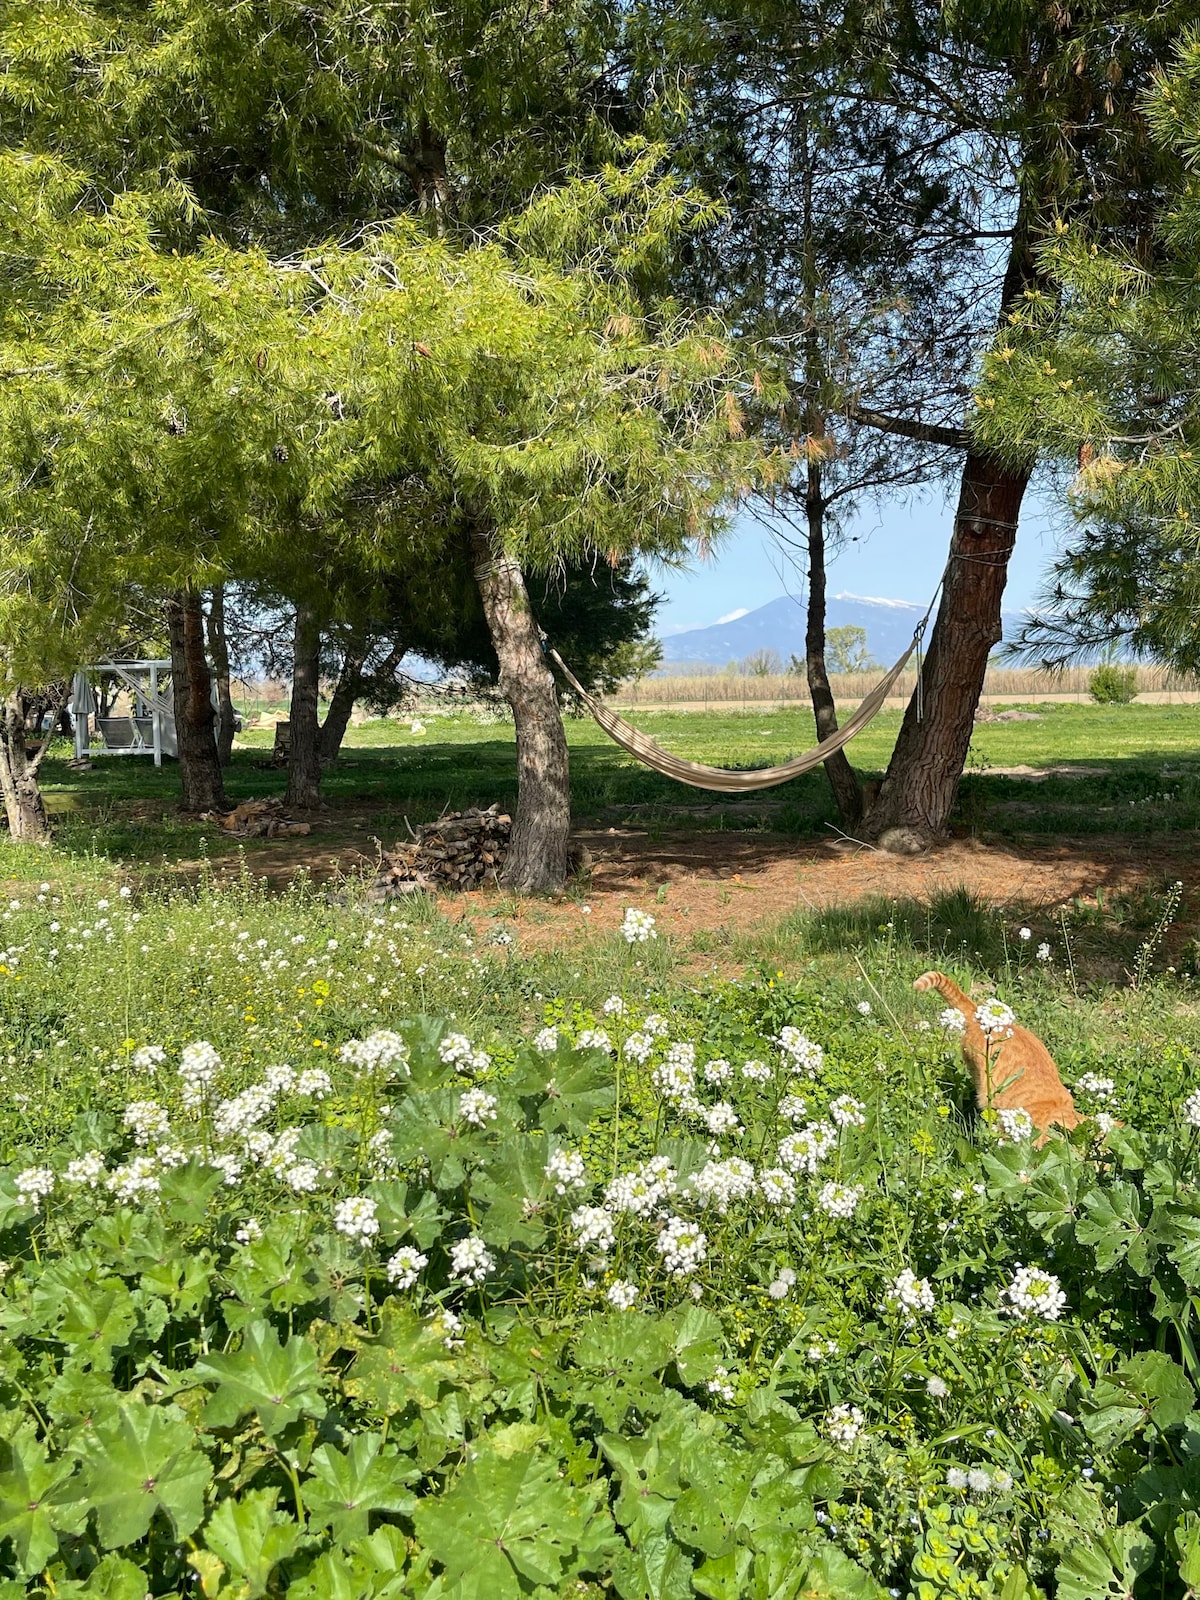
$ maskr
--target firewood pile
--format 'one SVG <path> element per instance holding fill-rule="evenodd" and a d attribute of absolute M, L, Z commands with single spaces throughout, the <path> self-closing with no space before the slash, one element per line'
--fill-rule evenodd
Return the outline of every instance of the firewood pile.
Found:
<path fill-rule="evenodd" d="M 512 824 L 511 817 L 495 804 L 486 809 L 475 807 L 465 811 L 448 813 L 435 822 L 418 826 L 411 841 L 398 843 L 392 851 L 383 854 L 378 872 L 368 891 L 368 898 L 379 902 L 423 891 L 472 890 L 498 881 L 509 845 Z"/>
<path fill-rule="evenodd" d="M 312 832 L 310 823 L 293 821 L 285 815 L 282 800 L 276 797 L 263 800 L 246 800 L 227 814 L 213 814 L 205 820 L 216 820 L 222 829 L 238 838 L 273 838 L 305 836 Z"/>

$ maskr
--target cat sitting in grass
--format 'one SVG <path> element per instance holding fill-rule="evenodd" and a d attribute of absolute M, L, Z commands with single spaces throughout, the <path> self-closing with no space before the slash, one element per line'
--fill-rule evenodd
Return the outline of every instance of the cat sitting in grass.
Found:
<path fill-rule="evenodd" d="M 1047 1048 L 1036 1036 L 1011 1021 L 1011 1013 L 994 1001 L 978 1005 L 952 979 L 938 971 L 927 971 L 914 981 L 914 990 L 939 992 L 963 1018 L 962 1053 L 974 1081 L 979 1110 L 1026 1111 L 1043 1142 L 1051 1125 L 1069 1130 L 1082 1120 Z M 998 1025 L 986 1030 L 979 1017 L 990 1005 L 995 1006 Z"/>

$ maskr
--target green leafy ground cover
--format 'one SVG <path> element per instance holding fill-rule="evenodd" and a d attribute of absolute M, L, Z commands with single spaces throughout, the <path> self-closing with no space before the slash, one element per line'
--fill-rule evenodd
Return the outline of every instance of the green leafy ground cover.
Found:
<path fill-rule="evenodd" d="M 60 855 L 38 854 L 45 876 L 0 911 L 0 1028 L 5 1090 L 0 1127 L 0 1600 L 26 1595 L 258 1597 L 733 1596 L 1183 1596 L 1200 1566 L 1198 1141 L 1188 1108 L 1198 1034 L 1195 982 L 1148 951 L 1134 989 L 1091 986 L 1074 916 L 1021 938 L 1018 920 L 972 906 L 896 907 L 886 920 L 791 919 L 785 964 L 758 960 L 738 982 L 685 980 L 665 937 L 530 954 L 500 917 L 482 940 L 427 912 L 331 903 L 302 888 L 273 899 L 251 884 L 126 896 Z M 1018 1016 L 1045 1035 L 1085 1108 L 1105 1115 L 1040 1149 L 972 1116 L 955 1042 L 910 979 L 955 940 L 977 944 Z"/>
<path fill-rule="evenodd" d="M 981 723 L 976 728 L 955 825 L 995 839 L 1112 833 L 1145 837 L 1200 827 L 1200 705 L 1105 707 L 1042 703 L 1037 722 Z M 446 716 L 422 715 L 424 733 L 412 734 L 410 721 L 378 721 L 351 729 L 341 761 L 324 776 L 324 792 L 331 811 L 323 832 L 336 831 L 339 816 L 370 811 L 372 829 L 387 843 L 404 833 L 404 818 L 414 823 L 469 804 L 515 804 L 515 755 L 511 726 L 498 718 L 463 712 Z M 578 819 L 675 827 L 761 829 L 801 836 L 826 836 L 836 818 L 821 771 L 757 796 L 711 804 L 716 797 L 680 788 L 635 762 L 586 719 L 568 719 L 574 809 Z M 170 763 L 157 772 L 147 760 L 127 758 L 98 759 L 87 774 L 68 771 L 66 745 L 46 762 L 45 786 L 64 846 L 79 853 L 96 852 L 109 860 L 148 862 L 196 858 L 213 828 L 175 816 L 179 775 Z M 704 714 L 641 712 L 637 724 L 676 753 L 717 765 L 771 765 L 812 745 L 812 717 L 798 709 Z M 227 777 L 233 799 L 283 793 L 286 775 L 266 764 L 272 734 L 247 733 Z M 883 771 L 898 729 L 899 713 L 883 713 L 854 743 L 854 761 L 866 773 Z M 988 775 L 998 767 L 1074 765 L 1107 769 L 1080 779 L 1056 775 L 1039 782 Z"/>

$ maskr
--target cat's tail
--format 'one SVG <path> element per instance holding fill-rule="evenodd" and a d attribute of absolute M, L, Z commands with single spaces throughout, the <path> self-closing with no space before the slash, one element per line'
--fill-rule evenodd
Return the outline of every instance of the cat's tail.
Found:
<path fill-rule="evenodd" d="M 915 980 L 913 986 L 918 991 L 937 990 L 968 1019 L 974 1014 L 975 1004 L 965 992 L 947 976 L 939 971 L 933 970 L 924 973 Z"/>

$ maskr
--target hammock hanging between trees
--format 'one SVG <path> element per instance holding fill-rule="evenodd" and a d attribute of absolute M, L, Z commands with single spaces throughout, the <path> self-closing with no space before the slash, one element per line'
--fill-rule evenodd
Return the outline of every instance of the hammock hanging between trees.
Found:
<path fill-rule="evenodd" d="M 745 793 L 776 786 L 810 771 L 841 749 L 869 724 L 884 704 L 892 688 L 914 652 L 918 649 L 928 618 L 928 611 L 900 659 L 863 701 L 848 721 L 836 732 L 811 749 L 776 767 L 741 771 L 714 767 L 677 757 L 624 721 L 584 689 L 554 648 L 547 651 L 604 732 L 629 753 L 664 776 L 701 789 L 727 793 Z"/>

